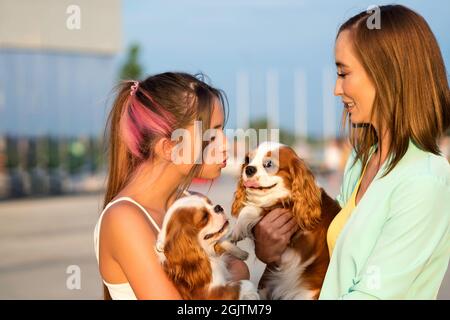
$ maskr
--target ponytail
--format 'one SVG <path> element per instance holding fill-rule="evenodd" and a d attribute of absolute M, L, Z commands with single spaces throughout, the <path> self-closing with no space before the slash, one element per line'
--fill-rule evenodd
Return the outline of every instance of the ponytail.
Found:
<path fill-rule="evenodd" d="M 106 141 L 107 141 L 108 163 L 108 179 L 103 204 L 103 209 L 114 198 L 125 185 L 129 178 L 129 176 L 133 169 L 133 165 L 132 160 L 127 150 L 127 147 L 120 135 L 120 120 L 124 111 L 127 106 L 127 102 L 129 98 L 129 84 L 123 83 L 118 86 L 118 93 L 108 118 L 105 133 L 109 132 Z M 109 292 L 106 286 L 103 284 L 104 300 L 112 300 Z"/>
<path fill-rule="evenodd" d="M 121 136 L 120 124 L 123 113 L 127 107 L 127 102 L 129 98 L 129 83 L 119 84 L 118 94 L 108 117 L 106 130 L 110 132 L 107 138 L 108 154 L 108 179 L 103 207 L 105 207 L 118 193 L 125 185 L 135 165 L 132 160 L 127 147 Z"/>

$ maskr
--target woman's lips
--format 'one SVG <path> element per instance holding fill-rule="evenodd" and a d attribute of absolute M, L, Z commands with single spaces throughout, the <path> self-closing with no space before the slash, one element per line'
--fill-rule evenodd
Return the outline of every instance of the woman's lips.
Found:
<path fill-rule="evenodd" d="M 228 158 L 228 156 L 224 156 L 223 161 L 223 162 L 219 164 L 221 168 L 222 168 L 226 167 Z"/>
<path fill-rule="evenodd" d="M 354 103 L 350 103 L 344 102 L 344 109 L 345 107 L 347 111 L 350 112 L 352 111 L 355 105 Z"/>

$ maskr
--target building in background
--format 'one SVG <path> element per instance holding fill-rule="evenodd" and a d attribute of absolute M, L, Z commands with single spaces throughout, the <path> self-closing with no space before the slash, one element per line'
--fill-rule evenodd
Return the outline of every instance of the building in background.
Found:
<path fill-rule="evenodd" d="M 121 48 L 121 0 L 38 0 L 0 0 L 0 185 L 0 198 L 38 193 L 59 193 L 63 191 L 64 176 L 93 171 L 98 167 L 98 151 L 101 144 L 98 140 L 102 133 L 107 111 L 107 97 L 117 77 L 115 58 Z"/>

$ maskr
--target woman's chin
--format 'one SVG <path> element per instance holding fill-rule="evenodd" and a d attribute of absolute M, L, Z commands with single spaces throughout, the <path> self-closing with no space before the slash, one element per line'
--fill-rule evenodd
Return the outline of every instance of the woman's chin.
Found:
<path fill-rule="evenodd" d="M 371 117 L 364 116 L 366 115 L 360 114 L 357 110 L 353 110 L 353 111 L 349 113 L 349 119 L 353 125 L 363 125 L 368 123 L 371 121 L 367 119 Z"/>
<path fill-rule="evenodd" d="M 221 169 L 223 169 L 219 167 L 218 169 L 214 170 L 214 172 L 210 172 L 202 174 L 200 177 L 197 177 L 201 179 L 205 179 L 212 180 L 218 178 L 221 174 Z"/>
<path fill-rule="evenodd" d="M 360 118 L 359 120 L 358 117 L 354 115 L 350 115 L 350 120 L 353 125 L 359 125 L 364 123 L 364 120 L 363 122 Z"/>

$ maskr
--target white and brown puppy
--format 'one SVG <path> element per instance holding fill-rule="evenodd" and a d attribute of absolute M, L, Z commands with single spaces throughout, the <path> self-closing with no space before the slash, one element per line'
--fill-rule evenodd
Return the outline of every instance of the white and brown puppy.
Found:
<path fill-rule="evenodd" d="M 329 261 L 329 256 L 326 236 L 328 227 L 333 218 L 341 209 L 337 202 L 328 196 L 316 183 L 312 173 L 291 147 L 272 142 L 264 142 L 256 149 L 247 154 L 242 170 L 232 208 L 232 213 L 237 219 L 232 236 L 232 241 L 237 241 L 247 237 L 253 238 L 252 229 L 262 218 L 266 214 L 276 207 L 290 208 L 300 228 L 292 237 L 288 247 L 281 257 L 281 264 L 277 266 L 267 266 L 259 285 L 261 297 L 268 299 L 317 299 L 320 291 Z"/>
<path fill-rule="evenodd" d="M 249 280 L 231 281 L 231 276 L 226 267 L 228 255 L 226 253 L 230 250 L 241 250 L 225 240 L 230 232 L 229 223 L 223 209 L 220 205 L 213 206 L 207 198 L 194 195 L 178 199 L 169 209 L 164 219 L 162 229 L 158 236 L 155 250 L 166 273 L 173 282 L 184 299 L 259 299 L 255 286 Z"/>

